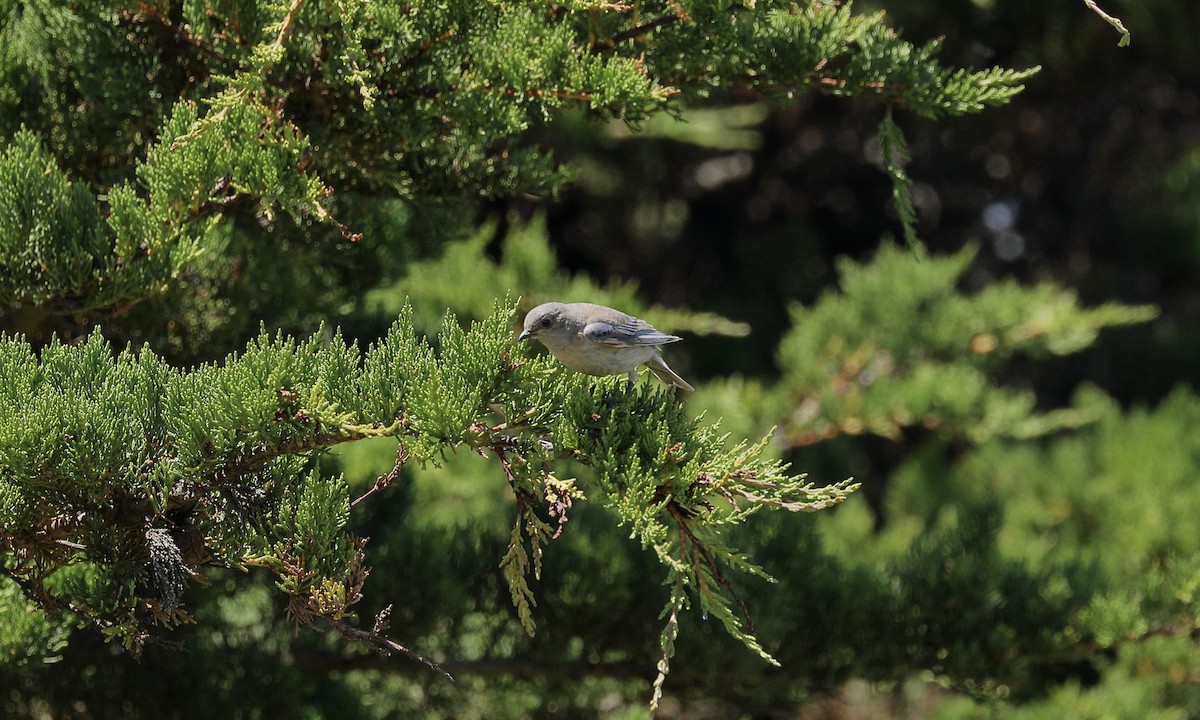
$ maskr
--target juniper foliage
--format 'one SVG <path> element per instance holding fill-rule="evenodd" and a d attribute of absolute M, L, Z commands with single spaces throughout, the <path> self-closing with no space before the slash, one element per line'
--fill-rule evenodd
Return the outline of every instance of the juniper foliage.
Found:
<path fill-rule="evenodd" d="M 730 569 L 763 573 L 721 540 L 719 528 L 762 508 L 812 511 L 841 501 L 856 487 L 847 482 L 819 488 L 786 474 L 784 465 L 760 458 L 766 442 L 727 449 L 711 427 L 695 423 L 661 389 L 626 395 L 616 381 L 596 385 L 513 354 L 514 306 L 511 302 L 466 331 L 448 314 L 435 349 L 417 337 L 407 308 L 385 338 L 362 353 L 334 333 L 301 340 L 264 333 L 241 353 L 188 371 L 170 369 L 150 348 L 113 353 L 98 331 L 77 347 L 53 343 L 38 354 L 21 338 L 4 336 L 0 378 L 6 390 L 0 415 L 0 504 L 5 512 L 6 575 L 46 612 L 71 611 L 139 651 L 152 624 L 172 626 L 192 620 L 181 597 L 185 580 L 202 564 L 228 568 L 259 567 L 274 573 L 294 620 L 310 627 L 322 620 L 354 637 L 344 623 L 366 580 L 364 541 L 348 529 L 350 491 L 343 477 L 323 477 L 311 467 L 312 456 L 334 445 L 385 436 L 401 442 L 397 462 L 433 463 L 462 447 L 495 457 L 515 496 L 517 521 L 502 565 L 523 625 L 534 632 L 528 574 L 538 575 L 544 547 L 564 530 L 572 503 L 588 494 L 604 503 L 667 565 L 676 605 L 690 592 L 748 646 L 765 655 L 736 612 Z M 567 458 L 594 468 L 595 481 L 581 484 L 556 476 L 553 466 Z"/>
<path fill-rule="evenodd" d="M 601 505 L 660 565 L 662 615 L 652 688 L 657 702 L 692 605 L 769 663 L 779 654 L 756 634 L 740 582 L 744 575 L 770 577 L 731 536 L 763 510 L 814 511 L 840 502 L 857 487 L 848 480 L 820 487 L 791 472 L 764 440 L 731 443 L 713 421 L 697 420 L 664 390 L 579 378 L 511 346 L 516 302 L 482 310 L 508 291 L 543 294 L 597 287 L 552 274 L 553 258 L 534 234 L 509 238 L 500 261 L 471 273 L 488 292 L 462 293 L 460 268 L 480 252 L 480 235 L 434 261 L 408 266 L 415 247 L 461 230 L 463 199 L 561 190 L 573 171 L 529 139 L 567 111 L 636 129 L 737 86 L 777 100 L 807 92 L 867 98 L 880 104 L 879 137 L 900 223 L 914 237 L 898 111 L 930 119 L 973 113 L 1011 100 L 1038 68 L 973 70 L 940 63 L 937 42 L 913 46 L 889 27 L 883 14 L 860 14 L 850 3 L 700 0 L 637 3 L 395 2 L 24 1 L 0 4 L 0 294 L 9 328 L 31 326 L 36 338 L 13 332 L 0 337 L 0 542 L 4 552 L 0 598 L 5 658 L 15 664 L 53 658 L 79 623 L 137 652 L 156 631 L 197 621 L 189 596 L 209 573 L 242 569 L 270 577 L 293 621 L 435 664 L 384 633 L 385 613 L 372 625 L 353 616 L 366 591 L 371 547 L 350 521 L 350 508 L 374 502 L 412 466 L 438 467 L 461 453 L 483 454 L 511 493 L 514 524 L 499 562 L 521 628 L 535 629 L 535 581 L 584 500 Z M 277 328 L 321 287 L 338 286 L 327 266 L 356 253 L 359 264 L 387 279 L 443 318 L 435 332 L 418 320 L 409 301 L 389 305 L 393 324 L 362 349 L 336 331 L 285 333 Z M 1062 310 L 1063 322 L 1034 332 L 1050 351 L 1077 349 L 1102 325 L 1143 319 L 1143 310 L 1081 312 L 1054 290 L 1028 296 L 1011 288 L 950 307 L 985 317 L 978 330 L 1027 349 L 1027 327 L 998 315 L 1001 308 Z M 975 394 L 946 424 L 966 432 L 1016 435 L 1040 419 L 1025 400 L 990 388 L 977 366 L 961 370 Z M 910 381 L 947 346 L 936 336 L 910 359 L 896 347 L 898 401 L 878 401 L 894 415 L 864 414 L 870 431 L 889 436 L 914 417 L 939 420 Z M 393 467 L 361 495 L 319 462 L 329 450 L 375 439 L 395 443 Z M 716 316 L 675 313 L 676 326 L 735 335 L 746 329 Z M 924 290 L 942 298 L 965 259 L 930 264 Z M 153 345 L 121 342 L 150 321 L 162 323 Z M 269 322 L 253 339 L 230 341 L 261 312 Z M 467 328 L 440 307 L 457 303 L 480 319 Z M 786 346 L 833 352 L 833 344 L 797 335 Z M 333 292 L 318 313 L 353 300 Z M 633 288 L 617 286 L 602 291 L 632 301 Z M 186 345 L 188 363 L 168 359 Z"/>
<path fill-rule="evenodd" d="M 806 409 L 792 416 L 783 431 L 798 447 L 841 435 L 867 433 L 897 440 L 908 427 L 920 427 L 977 445 L 998 437 L 1032 438 L 1090 422 L 1096 416 L 1086 408 L 1072 407 L 1039 413 L 1033 392 L 1006 387 L 997 381 L 999 369 L 1016 357 L 1043 358 L 1077 353 L 1094 343 L 1101 328 L 1146 322 L 1157 315 L 1156 307 L 1112 303 L 1090 308 L 1081 308 L 1074 293 L 1049 283 L 1026 286 L 1011 280 L 996 281 L 971 294 L 958 287 L 976 251 L 972 246 L 946 257 L 922 257 L 885 245 L 870 263 L 840 262 L 841 292 L 827 293 L 812 307 L 793 307 L 793 327 L 781 342 L 778 354 L 783 387 L 794 405 Z"/>
<path fill-rule="evenodd" d="M 725 2 L 542 6 L 519 3 L 246 4 L 217 10 L 204 3 L 56 3 L 35 1 L 8 5 L 4 27 L 4 75 L 9 81 L 0 111 L 0 136 L 9 141 L 0 168 L 11 234 L 0 250 L 6 303 L 25 302 L 66 314 L 110 312 L 161 294 L 179 279 L 223 271 L 200 259 L 220 256 L 228 241 L 228 220 L 249 213 L 269 223 L 276 214 L 337 224 L 328 212 L 329 192 L 350 192 L 401 198 L 555 190 L 567 176 L 550 154 L 522 142 L 522 135 L 566 107 L 634 124 L 734 83 L 777 95 L 813 89 L 839 95 L 866 95 L 928 117 L 966 114 L 1011 99 L 1034 70 L 971 70 L 941 66 L 935 42 L 918 48 L 897 37 L 880 14 L 860 15 L 848 4 L 763 2 L 748 6 Z M 95 120 L 114 126 L 80 146 L 72 129 Z M 120 69 L 100 82 L 103 60 Z"/>

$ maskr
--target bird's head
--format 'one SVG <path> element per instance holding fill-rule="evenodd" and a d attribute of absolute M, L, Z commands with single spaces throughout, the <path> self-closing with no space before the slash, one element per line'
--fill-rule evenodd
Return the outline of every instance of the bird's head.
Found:
<path fill-rule="evenodd" d="M 535 338 L 543 338 L 571 331 L 564 320 L 564 312 L 567 308 L 563 303 L 552 302 L 540 305 L 534 308 L 526 315 L 523 325 L 523 330 L 518 337 L 518 341 L 522 341 Z"/>

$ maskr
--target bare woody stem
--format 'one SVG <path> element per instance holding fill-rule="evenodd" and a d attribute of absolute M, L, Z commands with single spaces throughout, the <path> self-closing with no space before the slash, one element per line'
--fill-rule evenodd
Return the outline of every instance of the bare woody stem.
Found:
<path fill-rule="evenodd" d="M 284 18 L 276 38 L 271 47 L 272 51 L 278 51 L 282 50 L 284 43 L 291 31 L 301 4 L 303 0 L 293 0 Z"/>

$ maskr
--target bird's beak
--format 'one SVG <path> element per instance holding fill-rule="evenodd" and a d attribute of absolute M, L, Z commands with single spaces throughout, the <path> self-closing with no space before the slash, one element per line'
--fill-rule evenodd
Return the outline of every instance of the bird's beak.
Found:
<path fill-rule="evenodd" d="M 518 342 L 523 341 L 528 339 L 533 336 L 530 331 L 526 330 L 520 333 L 517 339 Z"/>

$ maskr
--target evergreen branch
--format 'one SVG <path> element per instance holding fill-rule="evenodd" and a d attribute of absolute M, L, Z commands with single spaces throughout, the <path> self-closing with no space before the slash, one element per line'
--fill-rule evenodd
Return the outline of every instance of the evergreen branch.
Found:
<path fill-rule="evenodd" d="M 909 250 L 919 257 L 924 253 L 918 240 L 915 227 L 917 219 L 911 196 L 911 181 L 903 165 L 910 159 L 902 131 L 894 122 L 891 106 L 885 113 L 877 134 L 880 145 L 882 164 L 892 185 L 892 194 L 893 206 L 901 223 L 904 237 Z"/>
<path fill-rule="evenodd" d="M 583 91 L 571 91 L 556 89 L 517 88 L 507 87 L 498 88 L 486 87 L 486 91 L 514 97 L 518 95 L 531 98 L 552 98 L 558 100 L 566 100 L 586 103 L 592 101 L 595 97 L 594 93 Z"/>
<path fill-rule="evenodd" d="M 492 441 L 488 446 L 496 454 L 516 501 L 516 516 L 507 551 L 500 565 L 510 589 L 511 598 L 523 628 L 531 636 L 535 634 L 536 624 L 531 610 L 536 604 L 533 593 L 529 587 L 527 577 L 531 568 L 535 579 L 540 579 L 542 563 L 542 544 L 548 540 L 557 539 L 566 520 L 565 509 L 571 504 L 570 484 L 553 488 L 549 481 L 549 475 L 543 470 L 540 477 L 552 515 L 559 513 L 559 531 L 551 534 L 549 525 L 536 516 L 533 505 L 536 497 L 530 487 L 533 479 L 524 476 L 531 464 L 522 462 L 522 475 L 518 477 L 508 456 L 506 441 Z M 529 539 L 530 551 L 526 552 L 524 543 L 525 534 Z"/>
<path fill-rule="evenodd" d="M 270 51 L 273 56 L 282 52 L 284 44 L 287 38 L 291 34 L 298 12 L 304 0 L 292 0 L 291 4 L 286 13 L 282 21 L 278 32 L 274 41 L 270 47 Z"/>
<path fill-rule="evenodd" d="M 625 42 L 641 37 L 657 29 L 685 19 L 685 14 L 682 9 L 677 7 L 676 14 L 662 16 L 636 27 L 623 31 L 601 41 L 599 40 L 594 41 L 590 49 L 590 53 L 597 54 L 613 50 Z"/>
<path fill-rule="evenodd" d="M 922 257 L 898 247 L 885 246 L 871 263 L 839 263 L 841 293 L 828 293 L 813 306 L 793 309 L 793 328 L 781 342 L 777 355 L 784 370 L 783 384 L 808 414 L 792 414 L 781 424 L 784 439 L 793 446 L 808 445 L 841 435 L 867 433 L 898 440 L 910 431 L 931 432 L 977 444 L 998 437 L 1030 438 L 1094 421 L 1095 410 L 1078 406 L 1047 413 L 1038 412 L 1032 393 L 997 384 L 995 371 L 1012 358 L 1072 354 L 1091 345 L 1102 328 L 1144 322 L 1158 314 L 1154 307 L 1109 305 L 1083 309 L 1074 293 L 1048 284 L 1023 286 L 1013 281 L 995 282 L 977 294 L 966 294 L 957 285 L 977 252 L 972 246 L 951 257 Z M 893 284 L 896 277 L 907 278 L 903 286 Z"/>
<path fill-rule="evenodd" d="M 398 443 L 395 463 L 389 472 L 378 477 L 371 488 L 350 503 L 350 507 L 354 507 L 372 495 L 391 486 L 395 481 L 399 472 L 409 459 L 408 453 L 402 442 Z"/>
<path fill-rule="evenodd" d="M 453 676 L 435 662 L 416 652 L 392 640 L 376 630 L 369 631 L 358 628 L 338 619 L 329 617 L 323 617 L 341 636 L 360 642 L 385 655 L 395 652 L 400 653 L 418 662 L 449 680 L 454 681 Z"/>
<path fill-rule="evenodd" d="M 152 21 L 156 27 L 164 30 L 174 46 L 192 48 L 223 67 L 238 71 L 245 69 L 238 60 L 221 52 L 198 37 L 186 27 L 173 21 L 169 16 L 150 3 L 141 3 L 137 11 L 125 10 L 119 15 L 122 21 L 131 25 L 149 25 Z M 201 64 L 189 65 L 189 70 L 195 72 L 198 80 L 207 79 L 211 74 L 211 67 Z"/>
<path fill-rule="evenodd" d="M 254 445 L 242 451 L 237 451 L 230 457 L 213 456 L 198 468 L 198 474 L 208 479 L 206 485 L 220 488 L 230 480 L 264 470 L 277 458 L 307 454 L 342 444 L 375 437 L 388 437 L 394 435 L 399 426 L 380 427 L 348 425 L 319 431 L 307 436 L 288 437 L 273 445 L 262 444 Z"/>
<path fill-rule="evenodd" d="M 184 617 L 174 606 L 191 562 L 170 531 L 191 530 L 212 564 L 272 569 L 296 624 L 313 627 L 323 618 L 343 636 L 438 667 L 381 635 L 344 622 L 366 579 L 363 543 L 348 531 L 350 509 L 394 483 L 410 452 L 421 463 L 460 447 L 494 451 L 516 499 L 516 517 L 502 566 L 524 628 L 533 629 L 529 569 L 539 578 L 543 547 L 563 533 L 577 490 L 551 473 L 552 463 L 573 459 L 592 469 L 589 488 L 664 564 L 671 589 L 652 703 L 661 698 L 689 588 L 731 635 L 766 658 L 728 568 L 765 575 L 722 541 L 721 531 L 759 509 L 814 510 L 839 501 L 854 489 L 845 482 L 816 490 L 760 456 L 765 444 L 730 452 L 713 428 L 690 418 L 668 395 L 649 390 L 618 398 L 611 383 L 551 375 L 543 362 L 510 363 L 512 303 L 468 331 L 446 315 L 437 349 L 416 337 L 409 315 L 364 355 L 340 341 L 262 341 L 224 363 L 187 370 L 170 368 L 149 350 L 112 355 L 100 341 L 35 353 L 4 337 L 0 344 L 6 386 L 0 422 L 5 545 L 25 552 L 22 591 L 47 609 L 57 601 L 45 584 L 53 571 L 73 565 L 92 582 L 68 608 L 134 648 L 144 642 L 146 619 L 167 627 Z M 460 4 L 364 11 L 365 3 L 333 3 L 329 13 L 301 13 L 303 0 L 261 7 L 266 20 L 247 56 L 222 59 L 181 23 L 164 24 L 173 45 L 185 44 L 232 75 L 203 73 L 183 91 L 195 101 L 156 106 L 150 117 L 167 117 L 154 142 L 138 140 L 136 180 L 107 189 L 103 212 L 88 187 L 72 182 L 26 132 L 4 160 L 3 215 L 0 287 L 28 304 L 64 297 L 120 310 L 211 265 L 209 278 L 221 279 L 230 211 L 257 197 L 267 222 L 277 210 L 328 222 L 350 241 L 358 237 L 331 215 L 326 184 L 311 170 L 314 144 L 327 172 L 361 177 L 369 186 L 396 185 L 392 198 L 412 199 L 414 192 L 495 193 L 561 185 L 552 161 L 518 145 L 526 129 L 568 103 L 633 122 L 660 110 L 674 90 L 656 80 L 673 74 L 700 79 L 696 92 L 740 78 L 757 89 L 812 87 L 836 94 L 869 94 L 929 116 L 969 112 L 1008 101 L 1028 72 L 950 70 L 935 61 L 936 44 L 916 47 L 897 38 L 881 21 L 826 2 L 755 10 L 665 0 L 671 12 L 599 40 L 585 41 L 576 12 L 628 12 L 630 5 L 585 1 L 566 8 L 483 2 L 465 14 Z M 316 453 L 369 436 L 403 436 L 393 468 L 353 501 L 346 480 L 311 470 Z M 888 113 L 880 137 L 907 238 L 915 220 L 902 163 L 903 139 Z M 159 565 L 144 582 L 146 538 L 155 538 Z M 387 71 L 389 59 L 371 47 L 400 48 L 399 72 Z M 493 405 L 514 419 L 500 436 Z M 203 3 L 188 3 L 184 12 L 219 13 Z M 838 367 L 838 379 L 855 376 L 849 361 Z M 543 503 L 556 528 L 538 517 Z"/>
<path fill-rule="evenodd" d="M 507 551 L 499 564 L 510 590 L 511 599 L 523 629 L 531 637 L 535 634 L 536 624 L 532 614 L 532 607 L 536 605 L 536 601 L 528 583 L 527 577 L 530 566 L 529 557 L 526 551 L 521 530 L 525 513 L 519 507 L 510 537 Z"/>
<path fill-rule="evenodd" d="M 1108 14 L 1101 9 L 1094 0 L 1083 0 L 1085 5 L 1109 24 L 1122 35 L 1118 43 L 1118 47 L 1125 47 L 1129 45 L 1131 40 L 1131 36 L 1129 31 L 1125 27 L 1120 19 Z"/>
<path fill-rule="evenodd" d="M 451 27 L 420 46 L 415 53 L 399 63 L 397 69 L 399 73 L 403 73 L 414 67 L 419 60 L 429 53 L 430 50 L 454 36 L 457 32 L 456 28 Z"/>
<path fill-rule="evenodd" d="M 752 503 L 752 507 L 757 506 L 771 507 L 792 512 L 813 512 L 825 509 L 846 499 L 846 494 L 830 493 L 830 488 L 800 488 L 799 492 L 806 500 L 789 500 L 779 497 L 782 489 L 776 482 L 756 482 L 743 478 L 731 487 L 721 486 L 720 490 L 727 500 L 737 508 L 735 494 Z M 858 489 L 859 485 L 853 483 L 851 478 L 835 486 L 839 492 L 852 492 Z M 772 491 L 773 495 L 766 495 L 754 492 L 741 485 L 752 485 Z M 794 490 L 786 493 L 791 495 Z"/>
<path fill-rule="evenodd" d="M 517 147 L 523 129 L 570 102 L 604 115 L 636 122 L 664 109 L 664 101 L 690 86 L 743 82 L 761 90 L 813 88 L 842 95 L 872 95 L 927 116 L 972 112 L 1009 100 L 1030 71 L 954 71 L 935 61 L 936 44 L 916 47 L 895 36 L 880 15 L 856 16 L 848 7 L 818 2 L 800 7 L 754 6 L 705 8 L 669 1 L 663 14 L 601 39 L 583 39 L 569 21 L 580 13 L 627 13 L 631 8 L 615 3 L 576 3 L 550 15 L 503 4 L 481 8 L 481 23 L 465 24 L 451 12 L 416 13 L 410 8 L 398 9 L 402 60 L 375 48 L 395 42 L 367 22 L 373 15 L 357 8 L 330 15 L 333 31 L 319 34 L 312 63 L 298 49 L 295 63 L 281 64 L 287 41 L 307 28 L 302 0 L 293 0 L 267 13 L 265 23 L 244 33 L 263 40 L 248 48 L 231 41 L 223 59 L 207 34 L 152 7 L 123 11 L 122 22 L 148 24 L 206 66 L 187 92 L 196 104 L 189 112 L 181 101 L 145 152 L 138 182 L 112 188 L 101 226 L 101 244 L 75 272 L 73 285 L 47 283 L 60 312 L 124 311 L 196 276 L 198 264 L 219 265 L 225 237 L 217 220 L 239 205 L 258 199 L 267 218 L 279 207 L 298 218 L 314 217 L 353 242 L 360 235 L 334 216 L 323 176 L 347 178 L 371 191 L 386 186 L 394 197 L 408 198 L 417 186 L 428 192 L 505 192 L 561 186 L 565 175 L 549 155 Z M 21 258 L 13 267 L 60 271 L 52 258 Z M 64 230 L 45 246 L 61 254 L 80 233 Z M 635 39 L 646 39 L 644 52 L 594 56 L 629 45 Z M 502 31 L 505 42 L 486 43 L 482 28 Z M 229 176 L 227 190 L 214 194 L 212 181 Z M 363 153 L 361 146 L 397 148 L 393 153 Z M 663 78 L 680 78 L 684 88 L 665 87 Z M 203 279 L 216 285 L 224 280 L 211 269 Z M 360 111 L 332 112 L 362 100 Z M 314 156 L 323 159 L 318 172 L 310 169 Z"/>
<path fill-rule="evenodd" d="M 665 681 L 670 671 L 670 662 L 675 652 L 675 642 L 678 636 L 679 628 L 679 614 L 686 605 L 686 593 L 683 579 L 681 575 L 675 573 L 670 599 L 662 614 L 667 616 L 667 621 L 660 635 L 660 647 L 661 653 L 656 665 L 657 674 L 652 684 L 652 693 L 649 705 L 652 711 L 657 709 L 662 697 L 662 692 Z"/>
<path fill-rule="evenodd" d="M 741 522 L 753 512 L 764 508 L 814 510 L 839 502 L 858 487 L 848 481 L 819 489 L 784 475 L 785 466 L 760 459 L 767 440 L 750 447 L 743 444 L 729 450 L 711 428 L 686 419 L 678 405 L 644 387 L 640 393 L 625 393 L 614 383 L 571 396 L 564 419 L 573 430 L 561 430 L 556 437 L 574 450 L 576 460 L 595 469 L 602 501 L 613 508 L 645 547 L 650 547 L 667 569 L 669 583 L 673 578 L 695 593 L 703 612 L 715 615 L 728 633 L 769 663 L 778 664 L 755 637 L 748 607 L 725 568 L 735 568 L 769 580 L 769 576 L 744 557 L 724 545 L 718 529 L 723 525 Z M 752 504 L 741 508 L 736 500 L 720 503 L 735 497 Z M 664 642 L 672 641 L 672 627 L 664 631 Z M 673 524 L 678 538 L 673 541 L 668 527 Z M 660 673 L 669 666 L 663 661 Z"/>
<path fill-rule="evenodd" d="M 433 662 L 456 681 L 463 676 L 536 679 L 541 678 L 559 678 L 580 681 L 590 678 L 640 680 L 648 682 L 652 679 L 644 664 L 630 661 L 593 661 L 588 659 L 568 661 L 556 658 L 543 660 L 505 656 L 440 659 Z M 368 671 L 385 675 L 411 675 L 410 665 L 395 662 L 384 652 L 365 654 L 348 654 L 340 650 L 317 649 L 305 644 L 289 650 L 289 665 L 307 674 L 328 678 L 332 672 Z M 107 646 L 72 643 L 71 655 L 97 667 L 126 666 L 130 668 L 145 668 L 145 660 L 131 655 L 114 653 Z M 207 650 L 218 662 L 231 665 L 242 659 L 238 650 L 226 646 Z"/>
<path fill-rule="evenodd" d="M 754 634 L 753 623 L 747 606 L 728 578 L 721 569 L 708 548 L 695 534 L 690 525 L 691 521 L 675 504 L 668 503 L 668 512 L 674 520 L 680 532 L 680 549 L 684 559 L 689 555 L 694 557 L 698 555 L 702 558 L 708 571 L 735 603 L 747 626 L 746 632 L 750 635 Z M 702 574 L 693 573 L 697 586 L 702 587 Z M 705 597 L 702 591 L 701 598 Z"/>

